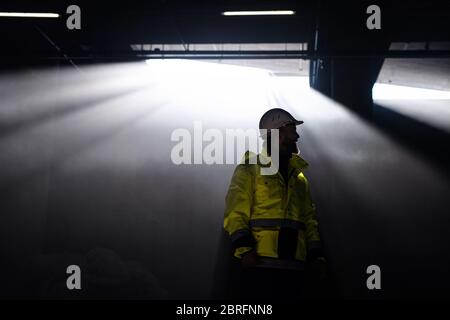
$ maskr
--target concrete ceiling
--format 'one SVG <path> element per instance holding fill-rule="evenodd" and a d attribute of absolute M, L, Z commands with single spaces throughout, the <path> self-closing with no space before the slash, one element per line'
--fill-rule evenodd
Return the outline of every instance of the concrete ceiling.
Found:
<path fill-rule="evenodd" d="M 82 29 L 75 31 L 66 28 L 66 9 L 73 2 L 64 0 L 54 1 L 1 1 L 0 11 L 19 11 L 56 12 L 62 16 L 58 19 L 30 19 L 26 21 L 22 19 L 0 18 L 0 27 L 3 42 L 1 56 L 29 59 L 38 57 L 61 56 L 54 45 L 69 56 L 79 56 L 98 60 L 115 55 L 132 54 L 130 43 L 170 43 L 174 44 L 199 43 L 309 43 L 311 48 L 318 30 L 319 37 L 330 36 L 326 41 L 331 44 L 329 49 L 331 54 L 337 49 L 336 44 L 346 43 L 346 50 L 366 53 L 370 52 L 370 44 L 380 39 L 390 42 L 437 41 L 450 41 L 450 10 L 448 2 L 434 0 L 418 3 L 395 3 L 387 1 L 377 1 L 382 10 L 382 29 L 374 32 L 366 29 L 366 8 L 372 2 L 343 0 L 338 2 L 329 0 L 277 1 L 248 1 L 222 0 L 196 1 L 167 0 L 112 2 L 77 1 L 82 13 Z M 220 13 L 227 10 L 288 9 L 296 10 L 295 16 L 235 17 L 224 17 Z"/>

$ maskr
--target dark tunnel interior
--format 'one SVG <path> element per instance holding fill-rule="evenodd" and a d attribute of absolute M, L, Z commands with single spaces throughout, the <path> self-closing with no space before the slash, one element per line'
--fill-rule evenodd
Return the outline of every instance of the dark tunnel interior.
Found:
<path fill-rule="evenodd" d="M 271 107 L 283 107 L 305 123 L 298 129 L 300 154 L 310 164 L 305 173 L 310 183 L 329 273 L 327 285 L 310 296 L 319 299 L 389 300 L 394 299 L 450 299 L 450 174 L 449 170 L 450 122 L 450 5 L 438 1 L 402 6 L 380 0 L 382 29 L 370 31 L 366 26 L 368 2 L 350 2 L 345 7 L 330 1 L 157 1 L 106 4 L 78 1 L 82 16 L 80 30 L 69 30 L 66 25 L 68 1 L 19 1 L 0 4 L 0 12 L 58 12 L 59 19 L 0 18 L 1 49 L 0 72 L 0 299 L 98 299 L 203 300 L 231 298 L 240 262 L 233 258 L 230 239 L 223 227 L 226 194 L 233 172 L 243 156 L 238 151 L 232 155 L 233 162 L 206 163 L 202 156 L 209 141 L 203 134 L 209 130 L 225 139 L 213 155 L 228 153 L 227 130 L 257 129 L 260 116 Z M 227 17 L 220 14 L 227 10 L 270 10 L 280 8 L 295 10 L 294 16 Z M 173 156 L 179 132 L 191 134 L 185 151 L 191 163 L 177 164 Z M 66 290 L 67 266 L 76 265 L 82 269 L 81 290 Z M 368 266 L 380 266 L 382 290 L 367 290 Z"/>

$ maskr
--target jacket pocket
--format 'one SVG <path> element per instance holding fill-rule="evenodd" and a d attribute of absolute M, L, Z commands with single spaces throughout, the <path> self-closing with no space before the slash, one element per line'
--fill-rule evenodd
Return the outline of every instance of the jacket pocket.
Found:
<path fill-rule="evenodd" d="M 252 231 L 254 237 L 256 241 L 256 247 L 258 255 L 263 256 L 277 258 L 278 256 L 277 252 L 278 242 L 278 237 L 279 231 L 276 229 L 265 229 L 255 228 Z"/>

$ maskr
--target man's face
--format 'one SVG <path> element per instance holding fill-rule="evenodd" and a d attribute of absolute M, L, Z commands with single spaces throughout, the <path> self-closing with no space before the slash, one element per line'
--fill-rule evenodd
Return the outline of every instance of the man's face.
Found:
<path fill-rule="evenodd" d="M 290 155 L 293 153 L 297 154 L 298 152 L 297 143 L 296 143 L 299 137 L 299 136 L 296 130 L 296 127 L 293 123 L 292 125 L 288 125 L 283 127 L 279 129 L 280 153 L 282 155 Z"/>

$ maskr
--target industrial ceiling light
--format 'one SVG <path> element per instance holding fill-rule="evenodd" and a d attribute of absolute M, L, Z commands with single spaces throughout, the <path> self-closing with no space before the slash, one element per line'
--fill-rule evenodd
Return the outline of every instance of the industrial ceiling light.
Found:
<path fill-rule="evenodd" d="M 222 12 L 222 15 L 227 16 L 246 16 L 267 15 L 294 15 L 296 11 L 290 10 L 272 10 L 268 11 L 228 11 Z"/>
<path fill-rule="evenodd" d="M 0 17 L 11 17 L 30 18 L 58 18 L 59 16 L 59 14 L 53 13 L 41 13 L 21 12 L 0 12 Z"/>

